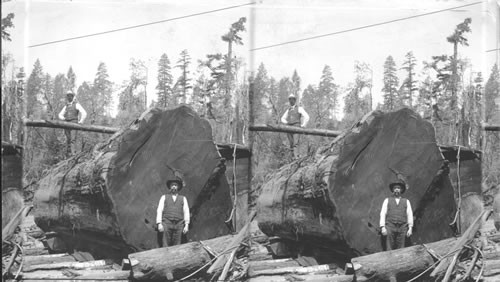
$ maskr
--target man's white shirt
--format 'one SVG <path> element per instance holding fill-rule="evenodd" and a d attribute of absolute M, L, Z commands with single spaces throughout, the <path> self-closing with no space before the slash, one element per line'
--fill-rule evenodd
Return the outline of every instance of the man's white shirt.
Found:
<path fill-rule="evenodd" d="M 87 114 L 83 107 L 77 102 L 75 102 L 75 106 L 78 111 L 80 112 L 81 116 L 78 122 L 81 123 L 84 121 L 87 115 Z M 66 107 L 68 106 L 64 106 L 62 110 L 61 111 L 58 116 L 60 120 L 65 120 L 64 113 L 65 115 Z"/>
<path fill-rule="evenodd" d="M 306 111 L 305 111 L 303 107 L 295 105 L 295 106 L 292 107 L 298 107 L 298 111 L 301 115 L 303 118 L 301 125 L 301 127 L 305 127 L 307 124 L 310 118 Z M 287 109 L 283 115 L 281 119 L 281 122 L 285 124 L 287 124 L 287 121 L 289 109 Z"/>

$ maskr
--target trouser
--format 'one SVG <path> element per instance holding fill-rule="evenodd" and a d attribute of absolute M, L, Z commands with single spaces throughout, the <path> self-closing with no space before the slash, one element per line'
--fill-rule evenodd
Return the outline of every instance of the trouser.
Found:
<path fill-rule="evenodd" d="M 299 150 L 300 134 L 296 134 L 288 133 L 287 135 L 289 143 L 289 147 L 291 154 L 294 158 L 298 158 L 299 156 Z M 295 124 L 291 126 L 297 126 Z"/>
<path fill-rule="evenodd" d="M 386 224 L 387 236 L 387 250 L 392 250 L 402 248 L 406 247 L 405 246 L 405 241 L 406 235 L 408 231 L 408 224 L 406 223 L 395 223 L 387 222 Z"/>
<path fill-rule="evenodd" d="M 67 156 L 70 156 L 75 154 L 76 150 L 75 150 L 77 134 L 77 131 L 72 132 L 72 130 L 66 129 L 64 131 L 66 139 L 66 152 Z M 67 120 L 67 122 L 70 122 L 77 123 L 77 120 Z"/>
<path fill-rule="evenodd" d="M 172 246 L 181 244 L 182 230 L 183 232 L 184 226 L 184 220 L 170 220 L 166 219 L 162 223 L 164 227 L 164 242 L 163 246 Z"/>

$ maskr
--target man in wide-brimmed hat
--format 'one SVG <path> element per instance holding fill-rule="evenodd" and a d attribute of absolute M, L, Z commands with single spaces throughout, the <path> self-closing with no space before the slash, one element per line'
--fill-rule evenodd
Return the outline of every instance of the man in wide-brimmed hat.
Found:
<path fill-rule="evenodd" d="M 413 220 L 413 215 L 411 205 L 409 200 L 400 196 L 406 191 L 406 184 L 402 182 L 395 182 L 388 185 L 393 195 L 390 197 L 384 200 L 380 214 L 380 226 L 382 235 L 386 236 L 387 244 L 387 250 L 391 250 L 405 247 L 405 236 L 410 237 L 412 234 Z"/>
<path fill-rule="evenodd" d="M 169 190 L 170 194 L 162 195 L 158 204 L 156 221 L 158 225 L 158 231 L 164 233 L 164 241 L 163 239 L 164 246 L 180 245 L 182 233 L 187 233 L 190 220 L 190 215 L 188 203 L 186 197 L 178 194 L 178 193 L 184 186 L 183 180 L 176 178 L 166 181 L 166 186 Z"/>
<path fill-rule="evenodd" d="M 87 115 L 87 114 L 83 107 L 76 101 L 74 92 L 70 91 L 67 91 L 66 96 L 66 104 L 61 111 L 58 116 L 60 120 L 63 120 L 68 122 L 79 123 L 79 124 L 83 123 Z M 72 134 L 71 130 L 65 128 L 66 144 L 66 153 L 68 157 L 75 153 L 75 149 L 76 137 L 77 136 L 76 132 Z"/>
<path fill-rule="evenodd" d="M 287 125 L 295 126 L 300 127 L 305 127 L 309 120 L 309 116 L 303 107 L 297 105 L 297 98 L 294 94 L 290 94 L 288 98 L 289 102 L 289 106 L 281 118 L 281 122 Z M 293 158 L 296 159 L 299 157 L 299 147 L 298 149 L 300 138 L 299 134 L 288 133 L 287 135 L 289 142 L 290 146 L 290 150 Z"/>

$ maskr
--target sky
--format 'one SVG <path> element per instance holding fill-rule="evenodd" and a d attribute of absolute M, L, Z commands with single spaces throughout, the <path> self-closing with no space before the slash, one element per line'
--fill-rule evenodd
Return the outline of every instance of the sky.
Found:
<path fill-rule="evenodd" d="M 244 45 L 234 47 L 234 53 L 245 61 L 244 74 L 254 71 L 262 61 L 270 75 L 278 79 L 284 76 L 291 76 L 295 69 L 302 79 L 302 89 L 309 84 L 318 85 L 322 70 L 326 64 L 332 68 L 334 81 L 344 87 L 354 79 L 354 62 L 359 61 L 369 63 L 373 70 L 373 87 L 374 105 L 381 101 L 383 64 L 388 55 L 392 55 L 398 67 L 401 67 L 405 53 L 412 51 L 418 62 L 418 69 L 422 68 L 421 61 L 429 61 L 433 55 L 452 54 L 453 48 L 445 39 L 467 17 L 472 18 L 472 32 L 466 35 L 471 45 L 459 48 L 460 57 L 470 59 L 472 72 L 482 71 L 486 77 L 499 55 L 499 0 L 472 1 L 452 0 L 339 0 L 335 1 L 319 0 L 256 0 L 251 6 L 252 0 L 243 1 L 219 0 L 210 1 L 192 0 L 185 1 L 79 0 L 41 0 L 23 1 L 10 0 L 2 3 L 2 17 L 11 12 L 15 13 L 14 27 L 11 31 L 12 42 L 2 42 L 2 52 L 8 52 L 12 54 L 18 67 L 23 65 L 28 75 L 31 71 L 34 62 L 39 59 L 45 71 L 54 76 L 59 73 L 66 73 L 70 65 L 77 76 L 77 85 L 94 79 L 100 61 L 106 63 L 111 81 L 120 84 L 130 76 L 129 65 L 130 58 L 143 59 L 148 65 L 148 100 L 155 98 L 157 63 L 163 53 L 167 54 L 172 64 L 177 61 L 182 50 L 187 49 L 193 61 L 192 73 L 196 71 L 197 61 L 209 54 L 226 52 L 227 46 L 220 38 L 239 17 L 247 17 L 247 32 L 242 34 Z M 34 45 L 118 29 L 159 21 L 163 22 L 130 29 L 39 46 Z M 423 16 L 419 15 L 469 4 L 473 5 Z M 301 41 L 267 48 L 265 47 L 297 40 Z M 332 35 L 308 40 L 306 39 L 326 34 Z M 375 25 L 393 20 L 400 20 L 392 23 Z M 174 76 L 180 74 L 176 68 Z M 196 15 L 208 11 L 213 12 Z"/>

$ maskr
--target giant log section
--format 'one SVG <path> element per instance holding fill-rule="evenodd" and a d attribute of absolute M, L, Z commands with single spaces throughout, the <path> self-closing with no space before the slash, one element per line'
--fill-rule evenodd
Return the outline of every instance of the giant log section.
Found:
<path fill-rule="evenodd" d="M 44 230 L 56 231 L 67 243 L 68 247 L 88 250 L 98 257 L 124 257 L 131 252 L 147 250 L 158 247 L 158 234 L 154 229 L 156 218 L 156 208 L 161 195 L 166 192 L 165 185 L 166 180 L 179 175 L 183 177 L 186 185 L 179 193 L 187 197 L 192 215 L 190 231 L 184 241 L 204 240 L 228 234 L 230 230 L 224 221 L 230 216 L 232 205 L 228 183 L 224 175 L 225 166 L 212 139 L 212 133 L 208 121 L 200 118 L 193 110 L 186 106 L 181 106 L 175 109 L 164 111 L 153 109 L 145 113 L 130 126 L 114 134 L 107 142 L 96 147 L 93 152 L 80 154 L 60 163 L 38 182 L 34 200 L 34 214 L 36 223 Z"/>
<path fill-rule="evenodd" d="M 402 178 L 410 185 L 404 196 L 410 200 L 414 213 L 415 221 L 413 243 L 435 242 L 454 235 L 448 224 L 453 221 L 457 209 L 456 200 L 458 196 L 451 183 L 449 163 L 436 143 L 434 128 L 431 124 L 409 109 L 403 109 L 395 112 L 385 113 L 377 111 L 370 113 L 350 129 L 339 135 L 326 146 L 319 149 L 314 156 L 306 157 L 284 166 L 270 176 L 263 185 L 258 202 L 257 219 L 261 230 L 269 236 L 278 236 L 315 247 L 332 251 L 347 257 L 353 257 L 382 251 L 382 245 L 378 232 L 380 211 L 383 200 L 391 195 L 388 184 Z M 480 191 L 480 182 L 471 183 L 467 191 Z M 476 180 L 478 170 L 480 178 L 480 170 L 470 169 Z"/>

